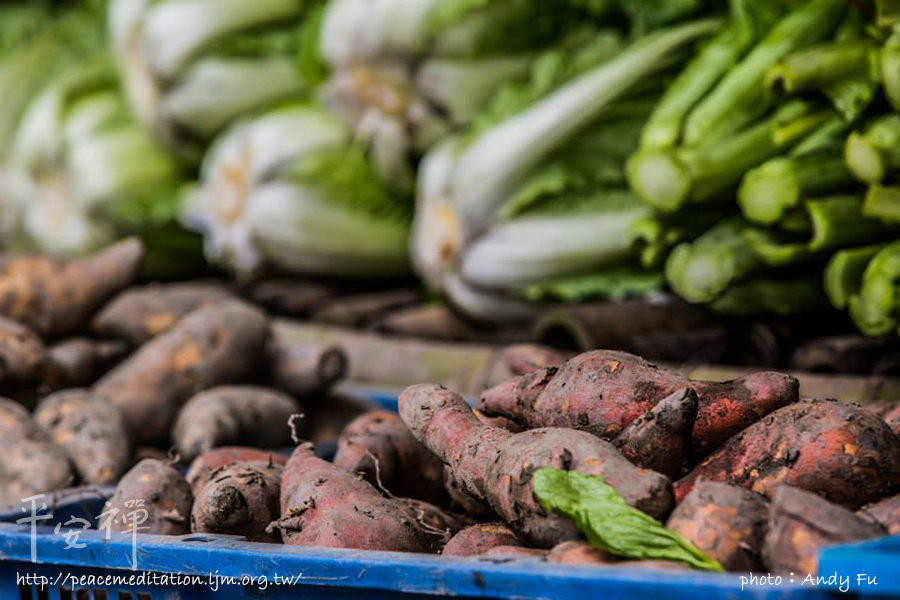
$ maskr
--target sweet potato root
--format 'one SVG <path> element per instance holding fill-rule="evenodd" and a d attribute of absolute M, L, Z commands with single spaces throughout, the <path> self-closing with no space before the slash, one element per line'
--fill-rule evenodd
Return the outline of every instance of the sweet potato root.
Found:
<path fill-rule="evenodd" d="M 769 496 L 779 484 L 792 485 L 818 494 L 833 502 L 854 507 L 882 498 L 900 487 L 900 441 L 876 415 L 855 405 L 831 400 L 810 400 L 782 408 L 737 435 L 675 484 L 676 498 L 684 498 L 699 478 L 738 485 Z"/>
<path fill-rule="evenodd" d="M 665 525 L 724 566 L 727 571 L 753 571 L 762 569 L 761 552 L 767 523 L 768 507 L 764 498 L 754 492 L 738 487 L 715 482 L 701 481 L 676 508 Z"/>
<path fill-rule="evenodd" d="M 107 374 L 94 386 L 94 390 L 124 410 L 129 423 L 138 441 L 142 443 L 160 443 L 165 441 L 177 412 L 184 402 L 201 390 L 238 380 L 250 374 L 263 354 L 269 333 L 268 323 L 264 314 L 252 307 L 236 301 L 228 301 L 200 308 L 185 317 L 167 332 L 154 338 L 128 359 Z"/>
<path fill-rule="evenodd" d="M 412 498 L 396 498 L 396 500 L 406 512 L 431 539 L 430 549 L 431 553 L 439 553 L 449 540 L 467 525 L 472 522 L 463 517 L 457 517 L 428 502 Z"/>
<path fill-rule="evenodd" d="M 221 467 L 212 473 L 208 481 L 195 496 L 190 519 L 192 531 L 246 536 L 249 541 L 278 542 L 280 538 L 276 529 L 269 528 L 270 523 L 278 519 L 280 514 L 280 486 L 282 467 L 271 462 L 241 462 Z"/>
<path fill-rule="evenodd" d="M 451 467 L 454 476 L 466 493 L 489 504 L 506 523 L 526 540 L 539 547 L 550 547 L 562 541 L 579 538 L 572 521 L 545 512 L 534 497 L 532 475 L 540 467 L 562 468 L 589 475 L 599 475 L 622 495 L 626 502 L 660 519 L 669 513 L 673 503 L 669 479 L 660 474 L 635 467 L 617 451 L 613 445 L 585 432 L 558 428 L 537 429 L 516 434 L 481 424 L 461 397 L 440 386 L 425 384 L 407 388 L 400 396 L 399 407 L 401 416 L 414 435 Z"/>
<path fill-rule="evenodd" d="M 573 540 L 558 544 L 552 548 L 547 556 L 547 562 L 552 563 L 575 565 L 588 565 L 607 566 L 617 561 L 616 558 L 602 550 L 594 548 L 583 541 Z"/>
<path fill-rule="evenodd" d="M 853 542 L 886 535 L 883 529 L 842 507 L 831 503 L 816 494 L 789 486 L 780 486 L 774 491 L 769 509 L 768 528 L 763 549 L 763 558 L 766 568 L 773 573 L 792 573 L 801 578 L 817 572 L 817 557 L 820 550 L 829 545 Z"/>
<path fill-rule="evenodd" d="M 900 535 L 900 494 L 883 499 L 865 507 L 860 511 L 861 515 L 872 519 L 886 529 L 890 535 Z"/>
<path fill-rule="evenodd" d="M 185 477 L 191 488 L 194 495 L 198 494 L 200 490 L 209 480 L 213 472 L 225 466 L 237 463 L 262 462 L 279 466 L 284 466 L 287 461 L 287 456 L 280 454 L 254 448 L 234 446 L 225 446 L 203 453 L 192 461 Z"/>
<path fill-rule="evenodd" d="M 36 409 L 34 419 L 53 441 L 64 449 L 84 482 L 95 484 L 109 484 L 115 482 L 130 466 L 131 454 L 130 433 L 123 413 L 119 408 L 111 405 L 103 398 L 83 389 L 74 389 L 55 393 L 45 398 Z"/>
<path fill-rule="evenodd" d="M 26 327 L 15 321 L 0 316 L 0 381 L 5 385 L 28 384 L 37 382 L 48 375 L 49 360 L 47 351 L 41 339 Z"/>
<path fill-rule="evenodd" d="M 121 360 L 128 354 L 129 348 L 125 342 L 118 340 L 94 340 L 82 337 L 75 337 L 58 342 L 49 348 L 49 358 L 53 366 L 53 386 L 58 389 L 66 389 L 87 386 L 92 384 L 115 364 Z"/>
<path fill-rule="evenodd" d="M 234 298 L 225 288 L 217 285 L 202 283 L 172 283 L 170 284 L 154 284 L 125 291 L 107 304 L 94 318 L 92 324 L 92 330 L 100 336 L 124 340 L 135 346 L 140 346 L 156 335 L 168 330 L 181 318 L 198 308 Z"/>
<path fill-rule="evenodd" d="M 728 382 L 691 382 L 676 373 L 656 366 L 636 356 L 624 352 L 597 350 L 578 355 L 557 370 L 552 368 L 535 371 L 485 392 L 479 400 L 477 408 L 489 416 L 507 416 L 529 427 L 565 427 L 586 431 L 604 439 L 612 439 L 636 418 L 679 389 L 690 387 L 698 393 L 699 405 L 692 435 L 694 449 L 700 456 L 707 453 L 769 412 L 798 400 L 799 384 L 796 378 L 773 372 L 756 373 Z"/>
<path fill-rule="evenodd" d="M 339 439 L 334 464 L 353 473 L 361 473 L 368 482 L 376 486 L 382 485 L 394 495 L 415 498 L 437 504 L 446 504 L 448 499 L 444 485 L 444 466 L 441 460 L 417 440 L 396 413 L 385 411 L 373 411 L 359 417 L 346 426 Z"/>
<path fill-rule="evenodd" d="M 311 343 L 307 344 L 286 344 L 280 343 L 275 345 L 270 357 L 270 381 L 273 386 L 299 398 L 325 392 L 345 376 L 348 366 L 348 359 L 342 348 L 332 345 Z"/>
<path fill-rule="evenodd" d="M 256 386 L 232 385 L 215 387 L 199 393 L 190 399 L 179 412 L 173 428 L 171 438 L 181 458 L 188 461 L 219 446 L 242 445 L 263 448 L 277 448 L 291 445 L 291 429 L 288 423 L 293 415 L 302 412 L 294 400 L 285 394 Z"/>
<path fill-rule="evenodd" d="M 644 415 L 637 417 L 614 439 L 613 443 L 625 457 L 638 466 L 659 472 L 671 478 L 678 478 L 691 453 L 691 437 L 698 406 L 697 394 L 691 388 L 683 388 L 664 399 Z"/>
<path fill-rule="evenodd" d="M 89 256 L 66 260 L 58 260 L 44 256 L 7 255 L 0 258 L 0 314 L 24 324 L 42 336 L 57 337 L 82 329 L 96 309 L 110 297 L 131 284 L 137 275 L 144 255 L 142 243 L 135 239 L 127 239 Z"/>
<path fill-rule="evenodd" d="M 442 550 L 442 554 L 448 556 L 473 556 L 485 554 L 492 548 L 501 547 L 521 547 L 525 546 L 512 530 L 504 524 L 499 523 L 493 523 L 472 525 L 461 530 L 449 540 Z"/>
<path fill-rule="evenodd" d="M 274 524 L 281 532 L 284 542 L 289 545 L 396 551 L 429 552 L 432 541 L 429 536 L 409 514 L 405 505 L 383 496 L 375 487 L 351 473 L 315 456 L 311 446 L 305 443 L 295 450 L 284 469 L 281 485 L 281 519 Z"/>
<path fill-rule="evenodd" d="M 0 504 L 18 504 L 22 499 L 38 494 L 42 494 L 72 486 L 75 482 L 75 474 L 66 452 L 52 441 L 37 436 L 37 438 L 20 438 L 2 445 L 3 458 L 0 462 Z"/>
<path fill-rule="evenodd" d="M 182 475 L 169 464 L 153 459 L 144 459 L 127 472 L 117 486 L 113 495 L 104 511 L 110 514 L 109 528 L 113 531 L 130 531 L 136 526 L 139 533 L 166 535 L 181 535 L 190 532 L 190 518 L 193 500 L 190 487 Z"/>

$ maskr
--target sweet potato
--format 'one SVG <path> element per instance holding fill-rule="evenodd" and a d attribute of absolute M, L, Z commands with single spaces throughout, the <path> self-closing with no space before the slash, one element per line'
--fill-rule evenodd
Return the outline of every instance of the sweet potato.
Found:
<path fill-rule="evenodd" d="M 880 418 L 856 405 L 830 400 L 810 400 L 782 408 L 737 435 L 675 484 L 676 498 L 684 498 L 699 478 L 738 485 L 769 496 L 779 484 L 791 485 L 816 493 L 833 502 L 854 507 L 882 498 L 900 487 L 900 441 Z"/>
<path fill-rule="evenodd" d="M 75 482 L 75 474 L 68 457 L 63 449 L 51 441 L 39 436 L 35 438 L 21 438 L 9 441 L 0 447 L 4 457 L 0 461 L 0 504 L 18 504 L 22 499 L 38 494 L 42 494 L 72 486 Z"/>
<path fill-rule="evenodd" d="M 250 374 L 263 354 L 269 333 L 268 323 L 264 314 L 252 307 L 236 301 L 228 301 L 200 308 L 180 320 L 172 329 L 150 341 L 127 360 L 108 373 L 94 386 L 94 390 L 124 410 L 129 423 L 138 441 L 142 443 L 161 443 L 166 440 L 173 421 L 181 405 L 199 391 L 218 385 L 240 380 Z"/>
<path fill-rule="evenodd" d="M 538 558 L 545 559 L 548 554 L 548 550 L 542 549 L 514 546 L 496 546 L 483 553 L 484 556 L 501 557 L 528 558 Z"/>
<path fill-rule="evenodd" d="M 92 320 L 92 330 L 100 336 L 124 340 L 135 346 L 140 346 L 156 335 L 168 330 L 181 318 L 198 308 L 234 298 L 224 287 L 215 284 L 190 282 L 186 283 L 154 284 L 128 290 L 117 296 L 104 307 Z"/>
<path fill-rule="evenodd" d="M 523 427 L 514 421 L 506 417 L 489 417 L 477 410 L 473 410 L 474 414 L 482 424 L 494 427 L 505 429 L 513 433 L 518 433 L 525 430 Z"/>
<path fill-rule="evenodd" d="M 898 406 L 892 410 L 885 415 L 884 418 L 885 421 L 895 434 L 895 435 L 900 436 L 900 406 Z"/>
<path fill-rule="evenodd" d="M 310 343 L 306 344 L 296 343 L 289 344 L 279 343 L 274 345 L 269 362 L 271 385 L 299 398 L 325 392 L 346 375 L 348 365 L 347 356 L 343 349 L 334 345 Z"/>
<path fill-rule="evenodd" d="M 43 336 L 58 337 L 82 329 L 96 309 L 110 297 L 131 284 L 137 275 L 143 259 L 143 246 L 137 239 L 127 239 L 89 256 L 65 260 L 59 260 L 45 256 L 8 255 L 0 257 L 0 314 L 19 322 Z"/>
<path fill-rule="evenodd" d="M 293 399 L 286 395 L 276 391 L 254 386 L 232 385 L 211 388 L 192 397 L 179 412 L 172 431 L 171 438 L 181 458 L 189 462 L 201 454 L 219 446 L 242 445 L 263 448 L 277 448 L 291 445 L 291 429 L 289 425 L 292 415 L 301 413 L 301 409 Z"/>
<path fill-rule="evenodd" d="M 465 492 L 460 482 L 455 479 L 451 467 L 444 465 L 444 486 L 450 498 L 450 509 L 469 516 L 478 522 L 489 522 L 499 520 L 499 516 L 495 513 L 491 507 L 484 502 L 473 497 Z"/>
<path fill-rule="evenodd" d="M 800 578 L 817 573 L 817 557 L 820 550 L 830 545 L 860 541 L 885 535 L 884 529 L 842 507 L 831 503 L 816 494 L 789 486 L 779 486 L 774 490 L 769 510 L 768 529 L 763 548 L 763 558 L 766 568 L 773 573 L 792 573 Z"/>
<path fill-rule="evenodd" d="M 297 447 L 285 466 L 281 484 L 281 518 L 273 525 L 280 530 L 285 543 L 289 545 L 396 551 L 429 552 L 432 541 L 429 536 L 409 514 L 406 506 L 382 495 L 375 487 L 351 473 L 317 457 L 309 443 Z"/>
<path fill-rule="evenodd" d="M 767 524 L 768 507 L 764 497 L 746 489 L 717 482 L 701 481 L 675 509 L 665 525 L 724 566 L 727 571 L 759 571 L 762 567 L 760 554 Z"/>
<path fill-rule="evenodd" d="M 44 435 L 40 428 L 34 423 L 31 413 L 21 404 L 10 399 L 0 397 L 0 445 L 5 445 L 19 439 L 43 439 Z"/>
<path fill-rule="evenodd" d="M 515 344 L 505 347 L 502 354 L 503 361 L 509 371 L 514 375 L 520 376 L 541 369 L 551 367 L 560 367 L 568 360 L 572 358 L 573 354 L 546 346 L 535 344 Z"/>
<path fill-rule="evenodd" d="M 471 520 L 451 514 L 428 502 L 412 498 L 396 498 L 396 500 L 406 512 L 430 538 L 430 552 L 435 553 L 440 553 L 442 549 L 450 539 L 466 526 L 471 524 Z"/>
<path fill-rule="evenodd" d="M 695 452 L 704 455 L 769 412 L 798 400 L 799 384 L 796 378 L 773 372 L 756 373 L 728 382 L 692 382 L 674 372 L 659 367 L 625 352 L 598 350 L 578 355 L 561 367 L 538 370 L 484 392 L 476 407 L 489 416 L 507 416 L 529 427 L 565 427 L 586 431 L 604 439 L 612 439 L 636 418 L 679 389 L 689 387 L 697 391 L 699 403 L 692 436 Z"/>
<path fill-rule="evenodd" d="M 691 454 L 691 437 L 698 406 L 697 394 L 691 388 L 683 388 L 664 399 L 644 415 L 636 418 L 614 439 L 613 443 L 625 457 L 638 466 L 659 472 L 671 478 L 678 477 Z"/>
<path fill-rule="evenodd" d="M 606 566 L 616 562 L 616 558 L 604 551 L 593 547 L 583 541 L 575 540 L 560 543 L 553 547 L 547 556 L 547 562 L 574 565 L 591 565 Z"/>
<path fill-rule="evenodd" d="M 400 396 L 399 405 L 401 417 L 417 438 L 449 465 L 466 493 L 489 504 L 506 523 L 526 540 L 539 547 L 549 547 L 569 539 L 577 539 L 578 533 L 571 521 L 545 511 L 534 497 L 532 475 L 540 467 L 562 468 L 590 475 L 600 475 L 632 505 L 658 518 L 665 518 L 673 504 L 669 479 L 660 474 L 635 467 L 617 451 L 613 445 L 585 432 L 558 428 L 537 429 L 516 434 L 481 424 L 461 396 L 440 386 L 424 384 L 407 388 Z"/>
<path fill-rule="evenodd" d="M 49 350 L 49 358 L 53 366 L 53 384 L 56 389 L 67 389 L 91 385 L 115 364 L 121 360 L 128 354 L 129 348 L 125 342 L 118 340 L 94 340 L 82 337 L 73 337 L 52 345 Z"/>
<path fill-rule="evenodd" d="M 481 555 L 496 547 L 520 547 L 525 546 L 511 529 L 502 523 L 489 523 L 472 525 L 461 530 L 449 540 L 442 550 L 442 554 L 448 556 L 472 556 Z"/>
<path fill-rule="evenodd" d="M 49 360 L 47 351 L 41 339 L 25 326 L 15 321 L 0 316 L 0 383 L 7 385 L 35 383 L 48 375 Z"/>
<path fill-rule="evenodd" d="M 109 529 L 113 531 L 130 531 L 136 526 L 138 533 L 165 535 L 181 535 L 190 532 L 190 521 L 193 499 L 190 487 L 184 477 L 169 464 L 155 459 L 144 459 L 127 472 L 117 486 L 108 506 L 104 510 L 108 515 Z"/>
<path fill-rule="evenodd" d="M 282 467 L 271 462 L 240 462 L 221 467 L 213 472 L 208 481 L 195 496 L 190 518 L 192 532 L 199 532 L 242 535 L 251 541 L 268 542 L 280 542 L 278 531 L 269 527 L 270 523 L 278 519 L 280 514 L 280 487 Z"/>
<path fill-rule="evenodd" d="M 334 464 L 353 473 L 360 473 L 370 483 L 377 486 L 382 485 L 394 495 L 415 498 L 438 504 L 447 504 L 448 498 L 444 485 L 444 466 L 441 460 L 417 440 L 396 413 L 385 411 L 373 411 L 359 417 L 346 426 L 339 439 Z"/>
<path fill-rule="evenodd" d="M 310 406 L 305 407 L 304 429 L 308 440 L 314 443 L 331 442 L 339 437 L 346 426 L 356 418 L 368 412 L 381 409 L 381 405 L 370 400 L 340 392 L 331 392 L 316 402 L 310 402 Z"/>
<path fill-rule="evenodd" d="M 123 412 L 117 407 L 110 405 L 104 398 L 83 389 L 75 389 L 55 393 L 45 398 L 36 409 L 34 419 L 53 441 L 64 449 L 84 482 L 95 484 L 109 484 L 115 482 L 130 467 L 131 453 L 130 433 Z"/>
<path fill-rule="evenodd" d="M 205 452 L 192 461 L 185 477 L 191 488 L 194 495 L 198 494 L 200 490 L 208 481 L 213 472 L 222 467 L 236 463 L 259 462 L 271 463 L 280 466 L 285 466 L 288 457 L 282 454 L 248 447 L 226 446 Z"/>
<path fill-rule="evenodd" d="M 900 535 L 900 494 L 883 499 L 865 507 L 860 511 L 861 515 L 872 519 L 886 529 L 890 535 Z"/>

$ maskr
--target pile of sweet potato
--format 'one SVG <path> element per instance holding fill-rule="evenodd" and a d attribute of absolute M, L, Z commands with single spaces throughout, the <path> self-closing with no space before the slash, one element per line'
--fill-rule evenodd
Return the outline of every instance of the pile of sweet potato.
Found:
<path fill-rule="evenodd" d="M 334 395 L 329 390 L 346 373 L 347 357 L 339 347 L 312 345 L 288 346 L 274 343 L 268 316 L 261 308 L 244 300 L 238 291 L 219 281 L 136 285 L 144 252 L 139 241 L 125 240 L 89 257 L 66 259 L 24 255 L 0 255 L 0 422 L 2 454 L 0 461 L 0 504 L 13 504 L 30 495 L 81 485 L 114 484 L 144 456 L 169 457 L 172 465 L 185 464 L 215 447 L 240 444 L 273 449 L 291 447 L 295 436 L 321 438 L 311 423 L 338 419 L 341 425 L 371 407 L 368 403 Z"/>

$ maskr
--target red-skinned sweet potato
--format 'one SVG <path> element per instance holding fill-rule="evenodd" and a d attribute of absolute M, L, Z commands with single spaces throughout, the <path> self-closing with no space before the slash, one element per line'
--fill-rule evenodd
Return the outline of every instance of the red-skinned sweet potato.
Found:
<path fill-rule="evenodd" d="M 502 356 L 504 364 L 512 374 L 518 376 L 549 367 L 560 367 L 568 360 L 572 358 L 573 354 L 546 346 L 535 344 L 514 344 L 504 348 Z"/>
<path fill-rule="evenodd" d="M 92 389 L 123 410 L 139 443 L 164 443 L 178 411 L 191 396 L 204 389 L 239 380 L 250 375 L 263 355 L 269 334 L 268 321 L 263 313 L 241 302 L 227 301 L 200 308 L 180 320 L 172 329 L 152 339 L 127 360 L 105 375 Z"/>
<path fill-rule="evenodd" d="M 207 483 L 212 473 L 222 467 L 236 463 L 259 462 L 269 463 L 283 467 L 287 461 L 287 456 L 269 451 L 246 447 L 232 446 L 226 446 L 217 448 L 202 454 L 192 461 L 185 477 L 191 488 L 194 495 Z"/>
<path fill-rule="evenodd" d="M 434 553 L 440 553 L 442 549 L 449 540 L 467 525 L 471 524 L 471 520 L 451 514 L 428 502 L 412 498 L 394 498 L 414 521 L 415 521 L 423 532 L 431 538 L 430 551 Z"/>
<path fill-rule="evenodd" d="M 407 506 L 384 496 L 371 484 L 351 473 L 317 457 L 309 444 L 303 444 L 296 449 L 284 468 L 281 487 L 281 519 L 273 525 L 279 529 L 286 545 L 416 552 L 429 552 L 433 541 L 416 520 L 410 517 Z"/>
<path fill-rule="evenodd" d="M 900 486 L 900 441 L 876 415 L 855 405 L 831 400 L 809 400 L 780 409 L 737 435 L 675 484 L 676 498 L 684 498 L 698 480 L 705 479 L 738 485 L 769 496 L 779 484 L 790 485 L 816 493 L 835 503 L 855 507 L 884 497 Z"/>
<path fill-rule="evenodd" d="M 817 495 L 791 486 L 780 486 L 774 491 L 769 509 L 768 528 L 763 549 L 763 557 L 766 568 L 773 573 L 791 573 L 800 580 L 808 574 L 816 574 L 818 552 L 826 546 L 860 541 L 885 535 L 884 530 L 878 525 L 872 523 L 844 508 L 831 503 Z"/>
<path fill-rule="evenodd" d="M 892 410 L 885 415 L 884 418 L 885 421 L 895 434 L 895 435 L 900 436 L 900 406 L 898 406 Z"/>
<path fill-rule="evenodd" d="M 860 512 L 863 516 L 869 517 L 886 529 L 890 535 L 900 535 L 900 493 L 874 503 L 863 508 Z"/>
<path fill-rule="evenodd" d="M 181 535 L 190 532 L 190 518 L 193 500 L 190 487 L 184 477 L 169 464 L 153 459 L 144 459 L 127 472 L 117 486 L 113 496 L 103 511 L 108 513 L 107 522 L 111 531 L 130 531 L 136 526 L 138 533 L 165 535 Z"/>
<path fill-rule="evenodd" d="M 195 496 L 190 518 L 192 531 L 246 536 L 249 541 L 278 542 L 280 538 L 277 530 L 269 527 L 270 523 L 278 519 L 280 515 L 280 484 L 283 467 L 270 462 L 240 462 L 221 467 L 213 472 Z"/>
<path fill-rule="evenodd" d="M 511 529 L 502 523 L 488 523 L 472 525 L 461 530 L 449 540 L 443 549 L 442 554 L 448 556 L 473 556 L 485 554 L 492 548 L 501 547 L 520 547 L 525 546 Z"/>
<path fill-rule="evenodd" d="M 544 467 L 567 469 L 590 475 L 600 475 L 632 505 L 658 518 L 664 518 L 673 507 L 669 479 L 660 474 L 635 467 L 609 443 L 584 432 L 555 428 L 538 429 L 515 434 L 508 431 L 483 425 L 460 396 L 440 386 L 423 384 L 407 388 L 400 396 L 399 405 L 401 417 L 416 437 L 451 467 L 455 478 L 469 495 L 486 502 L 520 535 L 538 547 L 550 547 L 561 541 L 578 538 L 578 533 L 571 521 L 545 511 L 534 498 L 532 475 L 535 470 Z"/>
<path fill-rule="evenodd" d="M 618 560 L 613 556 L 602 550 L 594 548 L 584 541 L 575 540 L 560 543 L 553 547 L 547 556 L 547 562 L 552 563 L 575 565 L 582 565 L 609 566 Z"/>
<path fill-rule="evenodd" d="M 188 461 L 219 446 L 243 445 L 261 448 L 276 448 L 290 446 L 292 432 L 289 423 L 293 415 L 301 413 L 301 409 L 291 397 L 276 391 L 250 385 L 229 385 L 215 387 L 199 393 L 192 397 L 179 412 L 172 431 L 171 438 L 181 458 Z"/>
<path fill-rule="evenodd" d="M 659 367 L 625 352 L 598 350 L 578 355 L 558 369 L 552 368 L 535 371 L 485 392 L 479 400 L 477 408 L 489 416 L 507 416 L 529 427 L 565 427 L 586 431 L 605 439 L 612 439 L 635 419 L 678 390 L 688 386 L 698 393 L 699 404 L 692 435 L 695 453 L 704 455 L 769 412 L 798 400 L 799 384 L 796 378 L 773 372 L 756 373 L 728 382 L 691 382 L 674 372 Z"/>
<path fill-rule="evenodd" d="M 376 486 L 382 485 L 394 495 L 421 499 L 431 503 L 444 504 L 449 500 L 444 485 L 444 466 L 441 460 L 418 441 L 396 413 L 385 411 L 374 411 L 360 416 L 346 426 L 338 441 L 338 448 L 333 463 L 353 473 L 361 473 L 368 482 Z"/>
<path fill-rule="evenodd" d="M 761 551 L 766 529 L 768 510 L 767 503 L 763 497 L 746 489 L 717 482 L 701 481 L 676 508 L 665 525 L 724 566 L 727 571 L 757 571 L 762 568 Z"/>

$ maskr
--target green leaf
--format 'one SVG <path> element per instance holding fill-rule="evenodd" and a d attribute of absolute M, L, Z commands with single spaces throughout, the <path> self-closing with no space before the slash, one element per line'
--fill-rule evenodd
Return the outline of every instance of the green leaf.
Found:
<path fill-rule="evenodd" d="M 621 496 L 599 476 L 590 476 L 571 471 L 543 468 L 534 473 L 534 493 L 544 508 L 571 518 L 592 546 L 618 556 L 640 560 L 657 559 L 679 562 L 698 569 L 716 571 L 724 570 L 718 562 L 707 556 L 693 545 L 645 513 L 628 505 Z"/>

